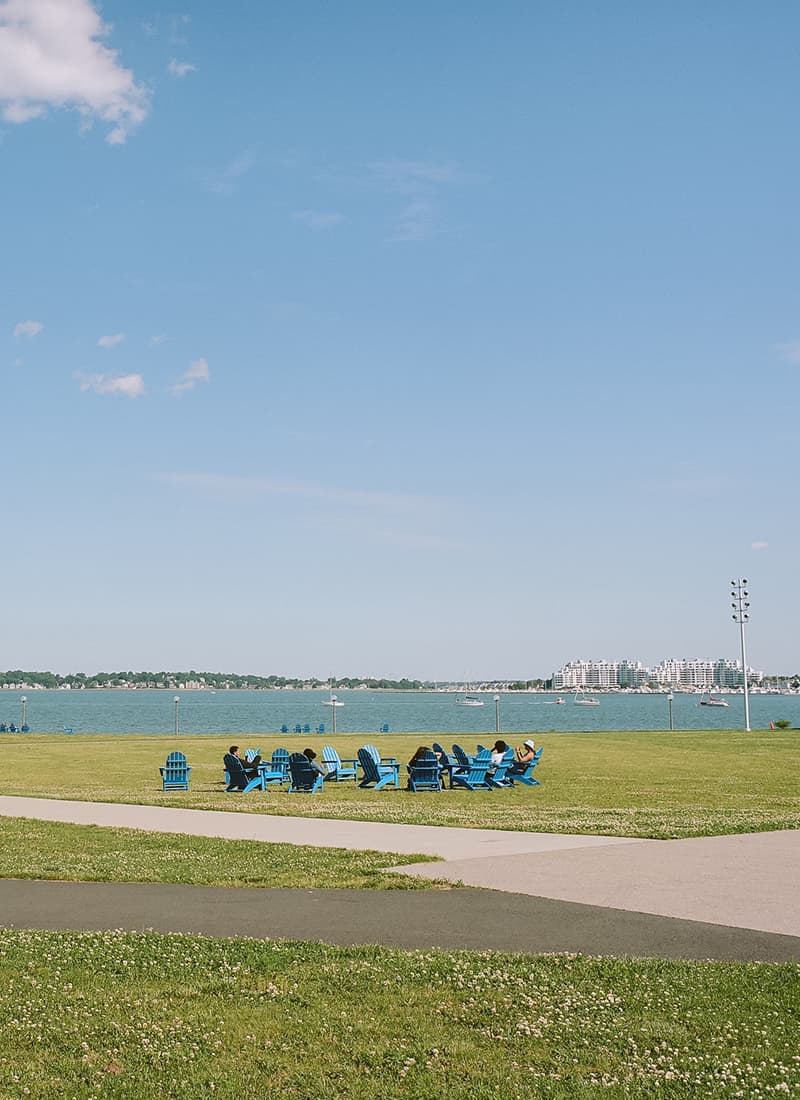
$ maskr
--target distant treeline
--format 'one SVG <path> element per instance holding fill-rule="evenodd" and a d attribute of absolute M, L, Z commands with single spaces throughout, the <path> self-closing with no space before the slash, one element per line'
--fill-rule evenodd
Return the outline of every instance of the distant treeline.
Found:
<path fill-rule="evenodd" d="M 235 689 L 326 689 L 359 688 L 405 690 L 429 690 L 437 686 L 431 681 L 403 679 L 345 677 L 333 679 L 293 678 L 272 675 L 267 677 L 251 675 L 189 671 L 184 672 L 142 671 L 99 672 L 90 676 L 83 673 L 60 675 L 55 673 L 18 670 L 10 670 L 0 673 L 0 688 L 21 685 L 54 689 L 65 687 L 74 689 L 105 688 L 162 688 L 172 690 L 192 688 Z M 503 683 L 506 689 L 524 690 L 529 687 L 543 686 L 543 680 Z"/>

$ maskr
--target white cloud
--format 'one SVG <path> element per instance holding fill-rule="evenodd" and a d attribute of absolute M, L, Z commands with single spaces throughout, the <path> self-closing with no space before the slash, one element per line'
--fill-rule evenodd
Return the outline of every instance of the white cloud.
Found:
<path fill-rule="evenodd" d="M 113 348 L 125 340 L 125 333 L 115 333 L 117 334 L 101 336 L 97 342 L 99 347 L 108 348 Z"/>
<path fill-rule="evenodd" d="M 111 144 L 123 144 L 129 134 L 148 114 L 149 98 L 145 88 L 135 82 L 132 72 L 119 64 L 117 52 L 98 41 L 110 32 L 89 0 L 0 0 L 0 101 L 3 117 L 10 122 L 23 123 L 46 114 L 48 108 L 74 108 L 88 125 L 97 118 L 112 125 L 106 139 Z"/>
<path fill-rule="evenodd" d="M 369 168 L 374 177 L 381 183 L 393 190 L 405 193 L 416 193 L 427 190 L 434 186 L 462 182 L 468 178 L 451 163 L 443 163 L 389 159 L 371 163 Z"/>
<path fill-rule="evenodd" d="M 15 325 L 13 332 L 15 338 L 19 339 L 23 337 L 33 338 L 41 332 L 44 328 L 44 324 L 38 321 L 28 320 Z"/>
<path fill-rule="evenodd" d="M 769 543 L 765 541 L 755 541 L 751 543 L 751 549 L 757 551 L 768 549 Z"/>
<path fill-rule="evenodd" d="M 142 396 L 145 392 L 144 382 L 141 374 L 132 373 L 124 376 L 111 377 L 101 374 L 87 376 L 79 374 L 75 376 L 80 381 L 80 388 L 82 392 L 91 391 L 98 394 L 122 395 L 131 398 Z"/>
<path fill-rule="evenodd" d="M 190 367 L 181 375 L 179 381 L 172 386 L 171 391 L 176 396 L 191 390 L 201 381 L 207 382 L 210 378 L 210 370 L 206 358 L 199 358 L 191 363 Z"/>
<path fill-rule="evenodd" d="M 785 361 L 796 365 L 800 365 L 800 341 L 792 341 L 777 345 L 776 350 L 781 359 Z"/>
<path fill-rule="evenodd" d="M 159 346 L 164 343 L 168 340 L 167 334 L 162 334 L 151 335 L 150 342 L 151 346 Z"/>
<path fill-rule="evenodd" d="M 297 210 L 292 215 L 293 219 L 301 222 L 312 229 L 323 229 L 332 227 L 343 223 L 345 219 L 342 214 L 333 212 L 323 212 L 312 210 Z"/>
<path fill-rule="evenodd" d="M 230 195 L 234 193 L 237 181 L 251 169 L 256 159 L 255 150 L 247 150 L 216 174 L 206 178 L 206 185 L 210 191 L 219 194 Z"/>
<path fill-rule="evenodd" d="M 411 202 L 401 211 L 396 220 L 395 227 L 390 240 L 395 241 L 421 241 L 429 238 L 436 232 L 436 221 L 434 204 L 428 199 L 420 198 Z"/>
<path fill-rule="evenodd" d="M 179 78 L 185 77 L 188 73 L 197 71 L 197 68 L 194 64 L 186 62 L 180 62 L 173 57 L 168 64 L 167 69 L 170 74 Z"/>

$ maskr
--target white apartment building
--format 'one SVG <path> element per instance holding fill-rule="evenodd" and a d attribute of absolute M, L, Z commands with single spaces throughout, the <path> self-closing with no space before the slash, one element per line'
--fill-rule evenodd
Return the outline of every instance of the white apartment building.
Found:
<path fill-rule="evenodd" d="M 649 678 L 649 671 L 641 662 L 624 659 L 619 661 L 605 660 L 576 660 L 568 662 L 565 666 L 553 673 L 553 690 L 572 690 L 586 688 L 633 688 L 645 685 Z"/>
<path fill-rule="evenodd" d="M 652 670 L 652 678 L 660 684 L 676 687 L 691 688 L 698 690 L 708 690 L 715 687 L 724 688 L 738 688 L 743 686 L 744 680 L 741 661 L 719 658 L 715 660 L 694 658 L 690 659 L 671 659 L 664 660 Z M 753 681 L 761 681 L 764 673 L 748 668 L 748 680 Z"/>

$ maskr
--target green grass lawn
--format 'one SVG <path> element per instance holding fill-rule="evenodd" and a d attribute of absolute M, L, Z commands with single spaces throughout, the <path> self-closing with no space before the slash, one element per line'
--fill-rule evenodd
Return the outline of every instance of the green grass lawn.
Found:
<path fill-rule="evenodd" d="M 367 851 L 352 852 L 347 850 L 210 838 L 0 817 L 0 878 L 24 878 L 78 881 L 178 883 L 230 887 L 354 888 L 369 889 L 421 889 L 432 885 L 423 879 L 385 872 L 386 867 L 431 861 L 431 857 Z"/>
<path fill-rule="evenodd" d="M 172 935 L 4 930 L 0 932 L 0 1093 L 3 1097 L 70 1098 L 216 1097 L 238 1100 L 276 1095 L 311 1100 L 385 1098 L 477 1100 L 516 1098 L 709 1098 L 796 1095 L 800 1087 L 800 966 L 591 959 L 568 956 L 542 958 L 484 953 L 408 952 L 376 948 L 337 948 L 305 943 L 232 942 Z"/>
<path fill-rule="evenodd" d="M 735 731 L 647 732 L 536 735 L 545 750 L 537 773 L 540 787 L 477 793 L 460 790 L 412 794 L 403 790 L 361 791 L 352 784 L 330 784 L 316 796 L 291 795 L 278 789 L 241 795 L 223 792 L 221 759 L 230 738 L 129 736 L 0 735 L 0 793 L 310 816 L 410 823 L 665 838 L 710 835 L 800 827 L 800 733 L 791 730 L 744 733 Z M 192 764 L 191 791 L 162 793 L 158 767 L 177 744 Z M 380 751 L 406 761 L 422 738 L 419 734 L 379 738 Z M 266 757 L 278 743 L 295 750 L 311 738 L 239 738 L 243 747 L 260 745 Z M 365 735 L 343 735 L 334 739 L 341 756 L 354 756 Z M 318 750 L 329 738 L 313 738 Z M 475 744 L 464 738 L 469 751 Z M 452 737 L 441 740 L 449 748 Z"/>

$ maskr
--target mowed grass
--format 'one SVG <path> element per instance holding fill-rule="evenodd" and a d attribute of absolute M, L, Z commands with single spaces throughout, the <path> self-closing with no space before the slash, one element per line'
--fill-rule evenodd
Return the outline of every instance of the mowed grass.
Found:
<path fill-rule="evenodd" d="M 422 879 L 386 872 L 384 868 L 433 860 L 427 856 L 324 848 L 146 832 L 138 830 L 78 825 L 0 817 L 0 878 L 24 878 L 75 881 L 176 883 L 226 887 L 269 887 L 379 889 L 423 889 L 431 885 L 451 887 L 451 883 L 429 883 Z"/>
<path fill-rule="evenodd" d="M 237 1100 L 277 1095 L 309 1100 L 385 1098 L 476 1100 L 503 1098 L 708 1098 L 795 1095 L 800 1087 L 800 967 L 796 964 L 737 964 L 595 959 L 581 956 L 536 957 L 464 952 L 408 952 L 377 948 L 338 948 L 306 943 L 219 940 L 173 935 L 4 930 L 0 932 L 0 1094 L 4 1097 L 70 1098 L 215 1097 Z"/>
<path fill-rule="evenodd" d="M 231 737 L 195 737 L 22 735 L 0 735 L 0 794 L 10 794 L 377 821 L 666 838 L 724 834 L 800 827 L 800 732 L 789 730 L 746 733 L 734 731 L 633 732 L 535 735 L 545 749 L 536 774 L 542 786 L 490 792 L 449 791 L 413 794 L 403 790 L 362 791 L 350 783 L 328 784 L 317 796 L 293 795 L 276 788 L 244 795 L 224 793 L 221 762 Z M 162 793 L 158 767 L 175 746 L 185 752 L 192 767 L 190 791 Z M 333 738 L 238 737 L 241 747 L 260 747 L 265 758 L 279 745 L 298 750 L 310 739 L 318 750 Z M 430 743 L 430 735 L 374 736 L 382 753 L 406 761 L 420 742 Z M 353 756 L 368 737 L 342 734 L 334 742 L 342 757 Z M 474 751 L 476 739 L 458 738 L 468 751 Z M 454 738 L 441 736 L 447 749 Z"/>

